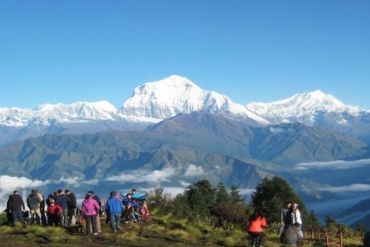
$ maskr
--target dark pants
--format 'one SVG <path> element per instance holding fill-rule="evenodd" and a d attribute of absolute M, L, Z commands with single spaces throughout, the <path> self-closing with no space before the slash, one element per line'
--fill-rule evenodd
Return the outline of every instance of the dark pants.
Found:
<path fill-rule="evenodd" d="M 7 218 L 8 224 L 9 226 L 13 225 L 13 218 L 12 213 L 10 213 L 7 209 Z"/>
<path fill-rule="evenodd" d="M 41 209 L 40 212 L 41 210 L 41 221 L 42 225 L 45 225 L 43 226 L 47 225 L 47 220 L 45 212 L 45 209 Z"/>
<path fill-rule="evenodd" d="M 61 226 L 62 224 L 62 219 L 61 215 L 57 214 L 48 214 L 48 225 L 51 226 L 55 225 L 56 226 Z"/>
<path fill-rule="evenodd" d="M 73 216 L 75 215 L 75 209 L 77 208 L 70 208 L 69 206 L 68 211 L 68 223 L 72 223 Z"/>
<path fill-rule="evenodd" d="M 119 228 L 121 221 L 121 213 L 115 214 L 110 213 L 110 222 L 111 228 L 114 232 L 115 231 L 120 229 L 120 226 Z"/>
<path fill-rule="evenodd" d="M 252 246 L 265 246 L 266 236 L 264 232 L 248 232 L 249 234 L 252 238 L 251 242 Z"/>
<path fill-rule="evenodd" d="M 12 211 L 12 218 L 13 220 L 12 225 L 16 225 L 14 224 L 17 222 L 18 218 L 22 224 L 25 224 L 25 221 L 23 217 L 23 212 L 20 210 L 16 210 L 18 211 Z"/>
<path fill-rule="evenodd" d="M 84 216 L 86 220 L 86 231 L 87 235 L 91 235 L 93 231 L 93 233 L 98 233 L 97 224 L 97 220 L 96 222 L 97 218 L 96 215 L 90 215 L 88 216 Z M 91 233 L 91 229 L 92 227 L 92 231 Z"/>

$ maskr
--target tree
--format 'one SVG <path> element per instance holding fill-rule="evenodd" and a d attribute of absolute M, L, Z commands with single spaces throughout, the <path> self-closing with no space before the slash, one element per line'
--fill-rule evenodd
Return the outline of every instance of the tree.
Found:
<path fill-rule="evenodd" d="M 256 187 L 256 191 L 252 193 L 251 200 L 251 204 L 257 209 L 262 211 L 266 215 L 268 222 L 272 223 L 275 222 L 280 222 L 280 213 L 282 208 L 284 208 L 287 201 L 293 202 L 299 204 L 299 209 L 303 218 L 305 218 L 307 215 L 306 209 L 304 204 L 300 197 L 295 193 L 289 184 L 286 180 L 280 177 L 275 176 L 271 178 L 264 178 L 262 182 Z"/>
<path fill-rule="evenodd" d="M 216 195 L 216 203 L 218 204 L 222 204 L 230 202 L 230 197 L 228 192 L 226 188 L 222 182 L 220 182 L 217 186 L 215 193 Z"/>
<path fill-rule="evenodd" d="M 215 198 L 215 189 L 213 189 L 209 181 L 207 180 L 201 180 L 203 181 L 198 181 L 196 184 L 188 186 L 188 188 L 185 192 L 186 196 L 187 196 L 189 205 L 195 218 L 206 218 L 210 216 L 211 209 L 215 206 L 216 202 Z"/>
<path fill-rule="evenodd" d="M 237 187 L 234 185 L 232 185 L 230 189 L 230 194 L 231 202 L 234 203 L 240 203 L 244 202 L 243 198 L 241 198 L 241 197 L 238 190 L 237 191 Z"/>
<path fill-rule="evenodd" d="M 319 220 L 317 216 L 313 210 L 311 210 L 307 216 L 307 218 L 303 219 L 304 222 L 306 226 L 316 229 L 320 228 L 320 224 Z"/>

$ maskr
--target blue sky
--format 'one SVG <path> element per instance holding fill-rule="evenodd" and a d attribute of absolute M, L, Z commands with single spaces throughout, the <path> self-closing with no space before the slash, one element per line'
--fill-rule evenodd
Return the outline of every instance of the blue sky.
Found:
<path fill-rule="evenodd" d="M 174 74 L 186 77 L 204 89 L 214 91 L 229 96 L 235 103 L 246 104 L 253 101 L 270 102 L 286 98 L 298 93 L 310 92 L 319 89 L 336 97 L 344 103 L 369 109 L 370 73 L 370 1 L 358 0 L 263 1 L 251 0 L 95 0 L 39 0 L 35 1 L 3 0 L 0 4 L 0 82 L 1 86 L 0 107 L 12 107 L 31 108 L 44 103 L 62 103 L 69 104 L 79 101 L 90 101 L 107 100 L 119 108 L 132 94 L 134 88 L 146 82 L 159 80 Z"/>

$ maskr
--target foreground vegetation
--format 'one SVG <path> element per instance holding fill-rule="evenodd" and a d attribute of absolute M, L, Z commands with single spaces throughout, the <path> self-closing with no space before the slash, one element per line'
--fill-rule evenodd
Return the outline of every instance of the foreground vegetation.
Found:
<path fill-rule="evenodd" d="M 206 179 L 190 186 L 185 192 L 173 198 L 160 187 L 151 193 L 147 200 L 151 210 L 152 218 L 151 222 L 132 223 L 124 224 L 121 231 L 113 233 L 102 217 L 102 233 L 97 236 L 91 237 L 85 235 L 85 226 L 81 225 L 74 227 L 47 227 L 27 225 L 24 229 L 20 224 L 15 227 L 6 226 L 6 216 L 4 212 L 0 218 L 0 232 L 1 246 L 58 246 L 62 247 L 81 246 L 156 246 L 160 247 L 171 246 L 251 246 L 246 231 L 249 216 L 257 208 L 262 209 L 266 214 L 269 224 L 265 231 L 267 235 L 266 247 L 273 247 L 282 246 L 277 235 L 280 210 L 288 199 L 299 203 L 304 217 L 306 237 L 302 245 L 309 247 L 338 246 L 338 242 L 342 241 L 342 246 L 353 247 L 363 246 L 362 241 L 365 232 L 364 228 L 351 229 L 350 227 L 338 224 L 328 215 L 325 226 L 320 226 L 314 212 L 306 212 L 304 204 L 297 195 L 293 193 L 286 181 L 280 178 L 275 177 L 271 179 L 266 179 L 257 187 L 250 204 L 244 203 L 235 187 L 228 190 L 221 184 L 214 188 Z M 315 234 L 311 237 L 311 231 Z"/>

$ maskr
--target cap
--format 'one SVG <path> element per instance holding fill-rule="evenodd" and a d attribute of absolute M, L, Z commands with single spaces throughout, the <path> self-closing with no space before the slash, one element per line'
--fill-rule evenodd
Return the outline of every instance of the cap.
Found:
<path fill-rule="evenodd" d="M 94 195 L 94 192 L 92 191 L 89 191 L 87 192 L 91 194 Z"/>

